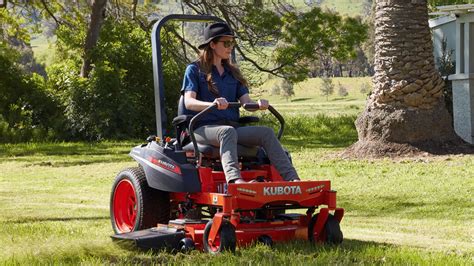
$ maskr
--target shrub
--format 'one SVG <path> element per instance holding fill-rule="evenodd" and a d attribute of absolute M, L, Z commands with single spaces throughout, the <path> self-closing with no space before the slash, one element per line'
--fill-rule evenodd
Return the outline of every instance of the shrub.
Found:
<path fill-rule="evenodd" d="M 342 97 L 344 97 L 348 96 L 348 92 L 346 88 L 339 82 L 338 85 L 338 95 Z"/>
<path fill-rule="evenodd" d="M 0 142 L 14 142 L 40 140 L 50 140 L 55 137 L 54 132 L 62 128 L 63 119 L 61 110 L 52 95 L 47 89 L 44 78 L 36 74 L 31 74 L 24 71 L 17 63 L 20 57 L 20 53 L 16 50 L 7 46 L 4 42 L 0 42 L 0 72 L 3 76 L 0 80 Z"/>
<path fill-rule="evenodd" d="M 67 121 L 67 129 L 73 138 L 78 139 L 97 140 L 107 138 L 119 139 L 132 138 L 140 138 L 156 132 L 152 58 L 151 43 L 149 33 L 142 30 L 132 21 L 116 21 L 111 19 L 105 21 L 98 44 L 93 53 L 94 67 L 87 79 L 79 78 L 80 59 L 65 52 L 61 53 L 63 57 L 68 59 L 56 63 L 48 69 L 52 89 L 64 104 Z M 183 62 L 177 62 L 172 52 L 174 48 L 164 45 L 163 50 L 166 106 L 166 111 L 168 118 L 168 124 L 176 114 L 178 97 L 185 66 Z M 60 35 L 63 40 L 69 40 L 76 32 L 71 32 L 67 29 L 61 29 Z M 81 49 L 75 44 L 71 49 Z M 162 36 L 170 41 L 173 43 L 169 36 Z M 72 41 L 61 45 L 71 45 Z"/>

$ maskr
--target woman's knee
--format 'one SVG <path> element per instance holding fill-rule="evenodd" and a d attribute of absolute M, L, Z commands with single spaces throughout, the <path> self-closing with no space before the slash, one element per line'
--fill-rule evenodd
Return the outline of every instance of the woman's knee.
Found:
<path fill-rule="evenodd" d="M 225 139 L 237 140 L 237 132 L 234 127 L 230 126 L 220 126 L 218 130 L 218 137 L 220 141 L 224 140 Z"/>
<path fill-rule="evenodd" d="M 273 129 L 269 127 L 265 126 L 259 126 L 258 131 L 260 136 L 264 139 L 266 138 L 270 138 L 275 137 L 275 133 Z"/>

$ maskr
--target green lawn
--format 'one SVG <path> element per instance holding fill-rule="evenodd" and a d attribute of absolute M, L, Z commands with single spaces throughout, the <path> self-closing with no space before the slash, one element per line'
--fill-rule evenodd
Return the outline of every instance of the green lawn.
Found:
<path fill-rule="evenodd" d="M 346 214 L 341 224 L 345 239 L 340 247 L 316 246 L 303 242 L 279 244 L 271 250 L 263 246 L 255 246 L 244 249 L 238 249 L 236 253 L 213 256 L 195 251 L 189 255 L 162 252 L 154 254 L 133 250 L 125 250 L 113 244 L 109 237 L 112 233 L 109 218 L 109 195 L 114 176 L 123 168 L 136 165 L 126 154 L 140 141 L 129 142 L 30 144 L 0 145 L 0 208 L 3 212 L 0 216 L 0 244 L 0 264 L 108 264 L 113 263 L 136 264 L 162 263 L 179 264 L 265 264 L 269 265 L 334 264 L 384 264 L 465 265 L 472 264 L 474 255 L 473 238 L 474 203 L 472 197 L 474 165 L 474 156 L 451 156 L 369 160 L 347 160 L 336 157 L 337 153 L 357 138 L 352 124 L 354 117 L 335 117 L 317 116 L 304 125 L 305 118 L 290 120 L 287 127 L 303 126 L 303 130 L 288 130 L 283 142 L 291 151 L 296 168 L 304 179 L 330 179 L 338 193 L 338 205 L 345 208 Z"/>

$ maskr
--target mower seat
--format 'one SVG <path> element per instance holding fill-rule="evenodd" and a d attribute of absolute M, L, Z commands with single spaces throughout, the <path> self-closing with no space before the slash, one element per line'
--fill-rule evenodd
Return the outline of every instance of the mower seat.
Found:
<path fill-rule="evenodd" d="M 246 146 L 239 144 L 237 146 L 237 152 L 239 157 L 250 158 L 256 158 L 259 152 L 260 148 L 261 147 L 255 146 Z M 219 147 L 211 146 L 213 145 L 206 145 L 197 143 L 198 147 L 200 153 L 207 157 L 211 159 L 216 159 L 220 158 L 220 156 Z M 194 148 L 193 143 L 189 142 L 191 143 L 186 144 L 183 148 L 184 151 L 194 151 Z"/>
<path fill-rule="evenodd" d="M 190 119 L 195 115 L 195 112 L 190 111 L 185 108 L 184 100 L 184 96 L 181 96 L 178 103 L 178 116 L 173 119 L 172 123 L 176 129 L 178 142 L 184 151 L 194 151 L 194 147 L 192 143 L 187 132 Z M 237 146 L 238 156 L 241 158 L 256 158 L 263 148 L 256 146 L 249 146 L 238 144 Z M 200 153 L 202 153 L 206 157 L 213 159 L 219 159 L 220 157 L 219 148 L 211 145 L 199 144 L 197 144 Z M 247 116 L 239 118 L 239 124 L 245 124 L 259 121 L 259 117 Z"/>

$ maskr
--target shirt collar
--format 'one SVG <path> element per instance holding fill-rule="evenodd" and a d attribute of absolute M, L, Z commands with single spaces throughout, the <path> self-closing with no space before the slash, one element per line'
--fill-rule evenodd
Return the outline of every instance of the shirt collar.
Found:
<path fill-rule="evenodd" d="M 224 65 L 223 64 L 224 70 L 224 74 L 226 74 L 230 73 L 230 70 L 228 66 Z M 217 70 L 217 68 L 214 64 L 212 67 L 212 71 L 216 74 L 219 74 Z"/>

